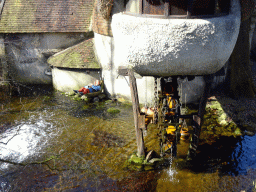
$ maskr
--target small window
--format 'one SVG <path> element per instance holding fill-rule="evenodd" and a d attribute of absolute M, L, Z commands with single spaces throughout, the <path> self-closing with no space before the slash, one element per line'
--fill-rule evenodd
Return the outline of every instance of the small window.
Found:
<path fill-rule="evenodd" d="M 194 15 L 214 15 L 215 9 L 215 0 L 198 0 L 194 1 L 191 13 L 192 17 Z"/>
<path fill-rule="evenodd" d="M 230 4 L 230 0 L 127 0 L 126 7 L 126 13 L 141 14 L 164 16 L 187 18 L 210 16 L 216 16 L 225 15 L 229 13 Z"/>
<path fill-rule="evenodd" d="M 188 4 L 188 0 L 172 0 L 174 1 L 170 1 L 169 4 L 169 9 L 170 15 L 187 15 Z"/>
<path fill-rule="evenodd" d="M 143 0 L 143 13 L 146 14 L 160 15 L 164 15 L 165 6 L 163 1 L 161 0 Z"/>

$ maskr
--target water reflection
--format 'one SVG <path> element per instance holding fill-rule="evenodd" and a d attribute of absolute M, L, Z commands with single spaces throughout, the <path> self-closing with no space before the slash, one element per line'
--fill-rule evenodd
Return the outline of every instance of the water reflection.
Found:
<path fill-rule="evenodd" d="M 0 167 L 0 191 L 103 191 L 230 191 L 253 190 L 256 177 L 256 136 L 246 136 L 236 139 L 227 137 L 218 139 L 212 145 L 204 144 L 199 146 L 197 159 L 191 164 L 186 164 L 184 159 L 187 152 L 188 143 L 181 141 L 176 159 L 170 159 L 169 164 L 152 171 L 133 171 L 124 166 L 124 162 L 136 149 L 136 141 L 133 123 L 132 108 L 115 104 L 100 103 L 89 106 L 82 102 L 71 101 L 68 97 L 57 94 L 46 101 L 44 97 L 31 98 L 22 98 L 23 109 L 10 111 L 5 111 L 4 123 L 9 126 L 0 135 L 0 158 L 17 162 L 32 162 L 39 161 L 52 155 L 61 154 L 58 159 L 48 162 L 52 167 L 65 168 L 65 171 L 52 170 L 44 165 L 30 165 L 23 167 L 19 166 L 15 167 L 3 162 Z M 156 126 L 149 125 L 145 139 L 145 146 L 156 151 L 159 147 Z M 120 113 L 116 115 L 111 115 L 106 112 L 107 107 L 115 107 L 120 109 Z M 17 102 L 11 101 L 18 106 Z M 86 170 L 81 169 L 87 166 Z"/>
<path fill-rule="evenodd" d="M 253 136 L 243 136 L 236 145 L 236 146 L 230 158 L 231 159 L 230 164 L 230 171 L 227 173 L 236 175 L 241 174 L 246 174 L 248 170 L 252 169 L 256 169 L 256 137 L 255 135 Z"/>

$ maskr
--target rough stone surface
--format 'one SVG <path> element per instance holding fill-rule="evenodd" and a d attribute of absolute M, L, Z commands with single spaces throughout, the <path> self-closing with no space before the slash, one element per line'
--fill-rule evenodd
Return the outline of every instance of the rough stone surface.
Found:
<path fill-rule="evenodd" d="M 52 84 L 52 76 L 47 74 L 50 74 L 50 70 L 49 65 L 47 62 L 47 57 L 74 44 L 75 44 L 85 38 L 85 35 L 81 33 L 49 33 L 45 34 L 10 34 L 5 38 L 6 52 L 7 57 L 10 64 L 10 75 L 13 80 L 18 83 L 33 84 Z"/>
<path fill-rule="evenodd" d="M 174 30 L 170 23 L 181 21 L 180 19 L 174 20 L 157 19 L 145 18 L 141 18 L 125 15 L 121 13 L 117 10 L 113 12 L 113 19 L 112 26 L 118 30 L 122 27 L 127 27 L 116 33 L 113 37 L 101 35 L 97 33 L 94 34 L 95 53 L 102 68 L 102 75 L 105 81 L 105 86 L 107 95 L 113 97 L 117 95 L 122 95 L 131 100 L 130 94 L 130 90 L 127 77 L 120 76 L 117 72 L 119 66 L 129 66 L 131 63 L 127 59 L 131 57 L 146 59 L 156 63 L 156 64 L 142 63 L 151 70 L 159 70 L 161 63 L 168 63 L 160 58 L 166 54 L 166 58 L 172 58 L 176 60 L 176 56 L 182 57 L 182 51 L 186 51 L 187 46 L 185 42 L 193 42 L 201 46 L 200 50 L 196 52 L 197 57 L 196 62 L 200 61 L 202 50 L 206 52 L 208 65 L 210 61 L 209 57 L 214 55 L 231 53 L 233 41 L 237 37 L 239 26 L 239 8 L 237 5 L 237 1 L 233 1 L 234 4 L 231 15 L 222 18 L 222 23 L 220 19 L 206 20 L 195 19 L 193 27 L 184 22 L 182 27 L 190 26 L 188 33 L 185 33 L 185 29 L 179 28 L 179 30 L 185 35 L 180 37 L 180 41 L 173 42 L 174 47 L 168 47 L 174 39 L 169 39 L 167 35 L 171 32 L 163 33 L 163 32 L 156 35 L 151 34 L 162 27 Z M 182 90 L 182 103 L 193 103 L 198 101 L 202 94 L 205 84 L 202 77 L 197 77 L 191 81 L 179 81 L 180 90 Z M 153 77 L 144 77 L 137 80 L 138 92 L 140 103 L 148 104 L 149 106 L 153 106 L 154 90 L 154 81 Z M 223 46 L 223 40 L 228 41 L 230 50 L 218 49 L 207 43 L 212 43 L 217 46 L 219 41 Z M 182 70 L 182 73 L 188 70 L 189 62 L 186 61 L 174 70 Z M 214 79 L 215 82 L 214 87 L 225 79 L 225 76 L 221 76 Z M 137 23 L 142 22 L 137 27 L 145 31 L 131 28 Z M 149 31 L 144 24 L 149 24 L 150 29 L 154 27 L 157 29 Z M 219 69 L 215 64 L 212 73 Z M 164 73 L 169 70 L 164 67 Z M 179 35 L 178 28 L 175 34 Z M 129 22 L 134 22 L 135 24 L 130 25 Z M 178 47 L 178 52 L 173 51 Z M 148 23 L 142 23 L 146 19 Z M 124 22 L 126 18 L 128 23 Z M 160 50 L 162 45 L 163 51 Z M 136 52 L 136 50 L 141 51 L 143 52 Z M 174 26 L 182 26 L 178 24 Z M 224 31 L 220 29 L 224 27 Z M 152 50 L 148 50 L 151 46 Z M 170 56 L 176 54 L 175 57 Z M 238 26 L 234 27 L 235 23 Z M 138 59 L 138 62 L 143 61 Z M 197 71 L 198 66 L 195 66 Z M 213 39 L 215 36 L 217 39 Z"/>
<path fill-rule="evenodd" d="M 129 84 L 128 77 L 124 77 L 120 75 L 118 75 L 117 71 L 119 66 L 122 66 L 122 63 L 117 63 L 113 59 L 114 49 L 113 38 L 111 37 L 102 35 L 95 33 L 94 36 L 94 43 L 96 48 L 95 51 L 97 59 L 100 64 L 102 68 L 102 76 L 104 79 L 105 86 L 107 95 L 110 97 L 115 97 L 116 95 L 120 95 L 124 96 L 131 101 L 130 89 Z M 182 90 L 182 103 L 192 103 L 198 101 L 202 94 L 205 84 L 202 77 L 198 76 L 194 80 L 190 81 L 185 80 L 179 80 L 179 90 Z M 149 106 L 153 106 L 154 102 L 153 100 L 154 96 L 154 77 L 144 77 L 142 78 L 137 78 L 137 83 L 139 99 L 140 103 L 148 104 Z"/>
<path fill-rule="evenodd" d="M 222 68 L 229 58 L 233 50 L 238 35 L 240 24 L 240 6 L 238 0 L 231 0 L 232 7 L 230 14 L 227 16 L 204 19 L 162 19 L 146 17 L 138 17 L 121 13 L 114 14 L 112 20 L 112 29 L 114 40 L 114 62 L 119 63 L 125 66 L 130 66 L 138 73 L 142 75 L 154 76 L 189 75 L 201 75 L 214 73 Z"/>
<path fill-rule="evenodd" d="M 130 89 L 129 84 L 128 77 L 119 76 L 117 72 L 119 66 L 122 66 L 122 63 L 116 63 L 113 59 L 114 50 L 113 45 L 113 37 L 104 36 L 96 33 L 94 35 L 94 43 L 96 48 L 95 51 L 98 61 L 101 65 L 102 69 L 102 76 L 104 79 L 105 86 L 106 88 L 106 92 L 109 97 L 114 97 L 117 95 L 121 95 L 126 97 L 127 99 L 131 100 Z M 179 90 L 182 90 L 182 103 L 192 103 L 198 101 L 202 94 L 205 84 L 202 77 L 197 77 L 191 81 L 183 80 L 179 80 Z M 153 106 L 154 100 L 153 102 L 154 94 L 154 77 L 144 77 L 142 78 L 137 78 L 137 83 L 139 99 L 140 103 L 148 104 Z"/>

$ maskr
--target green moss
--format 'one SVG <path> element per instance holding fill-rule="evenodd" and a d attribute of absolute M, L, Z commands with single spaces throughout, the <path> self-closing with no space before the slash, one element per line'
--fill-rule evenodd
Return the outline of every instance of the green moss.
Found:
<path fill-rule="evenodd" d="M 240 129 L 238 128 L 236 128 L 234 132 L 234 134 L 238 135 L 236 136 L 241 136 L 242 134 Z"/>
<path fill-rule="evenodd" d="M 73 97 L 74 98 L 72 99 L 77 101 L 81 100 L 81 98 L 79 94 L 77 94 Z"/>
<path fill-rule="evenodd" d="M 112 114 L 116 114 L 120 112 L 120 110 L 115 108 L 111 108 L 107 109 L 107 112 Z"/>
<path fill-rule="evenodd" d="M 110 104 L 114 101 L 110 100 L 107 100 L 106 99 L 105 104 Z"/>
<path fill-rule="evenodd" d="M 54 55 L 48 59 L 48 63 L 54 66 L 58 67 L 77 68 L 78 68 L 99 69 L 100 67 L 97 61 L 96 60 L 93 49 L 93 43 L 92 39 L 89 39 L 79 44 L 69 48 L 65 50 Z"/>
<path fill-rule="evenodd" d="M 34 26 L 35 25 L 31 25 L 35 19 L 36 19 L 34 14 L 36 11 L 35 4 L 30 0 L 25 1 L 17 0 L 10 0 L 9 5 L 10 6 L 5 5 L 5 9 L 3 9 L 3 12 L 1 16 L 0 27 L 0 31 L 5 32 L 9 32 L 7 31 L 11 29 L 11 33 L 16 32 L 23 32 L 29 30 L 33 30 L 32 29 L 36 30 L 39 29 Z M 25 23 L 22 21 L 26 21 Z"/>
<path fill-rule="evenodd" d="M 142 165 L 144 161 L 144 157 L 141 158 L 135 155 L 132 155 L 128 161 L 133 164 Z"/>
<path fill-rule="evenodd" d="M 81 98 L 83 100 L 87 102 L 90 100 L 86 95 L 82 95 Z"/>

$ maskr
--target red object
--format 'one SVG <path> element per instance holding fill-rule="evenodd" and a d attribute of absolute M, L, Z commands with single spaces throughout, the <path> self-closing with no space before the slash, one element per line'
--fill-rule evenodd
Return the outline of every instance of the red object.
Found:
<path fill-rule="evenodd" d="M 82 88 L 77 91 L 82 92 L 84 93 L 82 94 L 85 94 L 90 93 L 89 89 L 82 87 L 84 88 Z"/>

